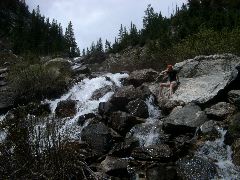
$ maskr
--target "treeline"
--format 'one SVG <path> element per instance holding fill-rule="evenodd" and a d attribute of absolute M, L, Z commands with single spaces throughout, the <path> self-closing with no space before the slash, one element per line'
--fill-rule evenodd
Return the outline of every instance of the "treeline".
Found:
<path fill-rule="evenodd" d="M 40 14 L 39 6 L 34 10 L 30 13 L 27 6 L 24 1 L 16 0 L 1 0 L 0 5 L 0 14 L 1 18 L 0 25 L 1 28 L 0 33 L 0 38 L 7 38 L 11 43 L 11 47 L 16 54 L 21 54 L 32 53 L 38 55 L 62 55 L 74 57 L 75 56 L 79 56 L 80 54 L 79 50 L 75 41 L 72 24 L 70 21 L 64 35 L 64 33 L 61 24 L 53 19 L 51 23 L 49 19 L 45 17 Z"/>
<path fill-rule="evenodd" d="M 222 53 L 233 53 L 238 54 L 237 45 L 240 41 L 240 34 L 237 34 L 240 23 L 240 0 L 188 0 L 186 4 L 184 4 L 180 7 L 176 7 L 174 11 L 170 17 L 163 17 L 161 13 L 155 12 L 153 8 L 149 5 L 146 10 L 143 19 L 143 28 L 139 31 L 132 22 L 129 30 L 121 25 L 118 36 L 116 38 L 114 43 L 112 44 L 106 40 L 105 47 L 105 52 L 116 53 L 121 51 L 130 46 L 141 46 L 139 47 L 147 46 L 149 54 L 154 54 L 156 59 L 160 59 L 162 58 L 175 60 L 180 55 L 185 58 L 201 54 Z M 208 43 L 213 44 L 224 44 L 224 46 L 222 47 L 215 45 L 216 49 L 211 48 L 208 52 L 205 47 Z M 204 40 L 198 38 L 204 38 L 207 37 L 215 37 L 215 39 L 210 39 Z M 182 50 L 188 54 L 184 55 L 178 47 L 184 48 Z M 227 37 L 229 36 L 235 42 L 231 43 Z M 237 46 L 235 47 L 229 47 L 233 44 Z M 235 39 L 232 38 L 233 34 L 236 36 Z M 226 38 L 221 39 L 222 35 Z M 190 47 L 194 48 L 192 51 Z"/>

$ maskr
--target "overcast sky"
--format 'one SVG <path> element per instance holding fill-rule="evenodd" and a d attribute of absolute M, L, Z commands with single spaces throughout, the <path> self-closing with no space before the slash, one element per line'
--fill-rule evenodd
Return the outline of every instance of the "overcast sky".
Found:
<path fill-rule="evenodd" d="M 27 6 L 28 4 L 30 10 L 35 9 L 39 4 L 40 8 L 41 14 L 47 17 L 56 19 L 56 20 L 63 25 L 64 31 L 69 21 L 72 21 L 76 40 L 80 49 L 82 49 L 90 46 L 93 41 L 95 42 L 101 37 L 104 44 L 106 39 L 110 40 L 113 43 L 115 36 L 117 36 L 121 24 L 129 28 L 131 21 L 136 25 L 138 29 L 142 27 L 142 20 L 143 16 L 148 4 L 151 4 L 156 13 L 161 11 L 163 16 L 168 16 L 172 13 L 176 6 L 176 5 L 180 6 L 187 1 L 185 0 L 26 0 Z"/>

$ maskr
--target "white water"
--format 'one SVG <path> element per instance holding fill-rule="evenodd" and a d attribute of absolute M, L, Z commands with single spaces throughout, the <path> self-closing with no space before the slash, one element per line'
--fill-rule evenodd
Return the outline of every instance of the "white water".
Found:
<path fill-rule="evenodd" d="M 0 143 L 4 141 L 7 136 L 7 134 L 5 130 L 1 129 L 0 132 Z M 0 123 L 3 121 L 6 116 L 6 114 L 4 115 L 0 115 Z"/>
<path fill-rule="evenodd" d="M 216 180 L 222 179 L 225 180 L 239 180 L 240 178 L 240 167 L 235 166 L 232 162 L 232 157 L 231 159 L 232 152 L 230 146 L 224 144 L 224 136 L 226 133 L 226 131 L 225 131 L 220 128 L 218 128 L 219 133 L 221 134 L 221 138 L 217 139 L 214 141 L 206 141 L 202 147 L 196 152 L 197 155 L 213 160 L 217 166 L 218 177 L 215 177 Z"/>
<path fill-rule="evenodd" d="M 154 144 L 158 144 L 159 142 L 159 134 L 160 128 L 159 126 L 161 123 L 159 119 L 160 115 L 160 110 L 155 106 L 154 105 L 154 99 L 152 95 L 149 99 L 147 99 L 146 103 L 148 107 L 149 117 L 146 121 L 145 123 L 137 125 L 132 128 L 130 133 L 139 140 L 140 144 L 140 146 L 142 146 L 146 147 Z"/>
<path fill-rule="evenodd" d="M 119 74 L 121 73 L 114 74 L 108 73 L 108 74 L 91 79 L 85 79 L 78 83 L 73 86 L 69 91 L 69 92 L 64 95 L 60 98 L 52 101 L 48 100 L 44 101 L 47 103 L 50 103 L 52 113 L 54 114 L 58 103 L 61 101 L 66 100 L 73 100 L 77 102 L 77 111 L 76 115 L 72 118 L 67 118 L 65 119 L 65 123 L 60 127 L 59 132 L 62 136 L 66 136 L 71 139 L 78 139 L 80 138 L 80 134 L 82 130 L 88 123 L 87 121 L 82 127 L 77 125 L 77 123 L 79 116 L 90 113 L 96 113 L 100 102 L 107 102 L 111 97 L 114 93 L 115 92 L 109 92 L 97 100 L 91 100 L 93 93 L 97 90 L 106 86 L 111 86 L 114 90 L 114 86 L 121 87 L 121 79 L 129 77 L 128 76 L 128 74 Z M 44 124 L 39 124 L 39 126 L 43 127 L 46 125 Z M 109 77 L 111 81 L 106 80 L 106 79 L 105 77 Z M 39 127 L 35 128 L 39 129 Z"/>

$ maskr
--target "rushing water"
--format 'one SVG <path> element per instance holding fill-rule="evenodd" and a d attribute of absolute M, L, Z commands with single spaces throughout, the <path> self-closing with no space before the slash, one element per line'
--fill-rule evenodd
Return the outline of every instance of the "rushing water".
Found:
<path fill-rule="evenodd" d="M 154 105 L 154 100 L 153 96 L 150 96 L 149 99 L 146 100 L 146 103 L 148 107 L 149 117 L 146 121 L 145 123 L 136 125 L 132 128 L 130 133 L 139 140 L 140 144 L 140 146 L 144 146 L 146 147 L 150 145 L 157 144 L 159 143 L 159 137 L 160 127 L 159 125 L 161 124 L 159 120 L 160 115 L 161 115 L 160 111 L 157 106 Z"/>
<path fill-rule="evenodd" d="M 81 131 L 87 124 L 88 122 L 85 123 L 82 127 L 77 125 L 77 123 L 79 116 L 90 113 L 96 113 L 100 102 L 105 102 L 109 100 L 114 93 L 113 91 L 108 92 L 100 98 L 97 100 L 92 100 L 91 98 L 93 94 L 95 91 L 104 87 L 109 86 L 113 88 L 114 90 L 114 87 L 121 87 L 121 80 L 128 77 L 128 74 L 119 74 L 121 73 L 114 74 L 108 73 L 108 74 L 91 79 L 87 78 L 76 84 L 69 90 L 70 91 L 61 97 L 61 98 L 51 101 L 48 100 L 44 102 L 50 103 L 51 108 L 53 115 L 54 113 L 58 103 L 61 101 L 71 99 L 69 100 L 73 100 L 77 102 L 77 111 L 76 115 L 72 118 L 68 118 L 65 123 L 60 127 L 59 131 L 62 135 L 66 136 L 66 135 L 72 139 L 79 139 Z"/>
<path fill-rule="evenodd" d="M 6 131 L 2 130 L 0 130 L 0 143 L 4 141 L 7 135 Z M 3 121 L 6 115 L 7 114 L 3 115 L 0 115 L 0 123 Z"/>
<path fill-rule="evenodd" d="M 227 145 L 224 144 L 224 136 L 226 133 L 226 131 L 220 128 L 217 128 L 220 134 L 221 134 L 221 138 L 217 139 L 214 141 L 206 141 L 202 147 L 196 152 L 196 154 L 205 158 L 213 160 L 217 166 L 218 177 L 214 178 L 217 180 L 219 179 L 234 180 L 239 180 L 240 178 L 240 168 L 236 166 L 232 163 L 232 157 L 231 159 L 232 152 L 231 147 Z"/>

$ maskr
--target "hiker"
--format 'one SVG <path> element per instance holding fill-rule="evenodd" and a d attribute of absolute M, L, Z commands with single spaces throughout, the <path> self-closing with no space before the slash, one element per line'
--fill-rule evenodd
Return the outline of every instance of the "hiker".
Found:
<path fill-rule="evenodd" d="M 166 76 L 162 79 L 165 80 L 167 78 L 168 78 L 168 82 L 166 83 L 160 83 L 160 86 L 158 98 L 162 97 L 163 96 L 162 91 L 163 87 L 169 87 L 170 92 L 169 93 L 169 99 L 172 96 L 173 92 L 173 88 L 177 86 L 179 82 L 179 77 L 178 79 L 177 71 L 173 69 L 173 66 L 172 65 L 168 65 L 166 70 L 165 70 L 160 73 L 160 75 L 164 75 Z"/>

